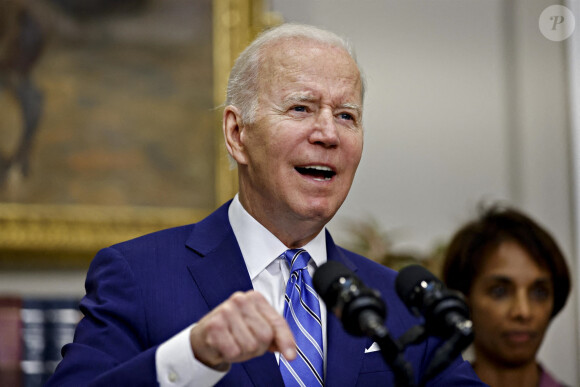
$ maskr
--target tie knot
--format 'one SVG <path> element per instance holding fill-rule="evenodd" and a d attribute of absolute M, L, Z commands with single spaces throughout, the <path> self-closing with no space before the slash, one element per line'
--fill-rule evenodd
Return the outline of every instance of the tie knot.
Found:
<path fill-rule="evenodd" d="M 290 272 L 292 272 L 306 268 L 311 257 L 306 250 L 302 249 L 290 249 L 283 253 L 290 267 Z"/>

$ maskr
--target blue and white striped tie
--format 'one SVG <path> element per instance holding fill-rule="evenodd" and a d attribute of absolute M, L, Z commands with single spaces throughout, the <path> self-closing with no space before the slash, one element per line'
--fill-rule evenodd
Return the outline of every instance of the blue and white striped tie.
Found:
<path fill-rule="evenodd" d="M 300 386 L 304 387 L 323 386 L 323 359 L 322 332 L 320 306 L 318 296 L 313 287 L 311 277 L 306 268 L 311 257 L 304 249 L 287 250 L 283 255 L 290 265 L 290 277 L 287 284 L 285 296 L 284 315 L 295 337 L 298 355 L 296 359 L 290 362 L 280 355 L 280 369 L 286 386 Z"/>

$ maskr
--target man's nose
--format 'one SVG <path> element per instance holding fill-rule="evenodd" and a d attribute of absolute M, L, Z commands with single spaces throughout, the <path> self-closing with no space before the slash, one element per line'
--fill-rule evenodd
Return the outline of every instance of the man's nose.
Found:
<path fill-rule="evenodd" d="M 313 129 L 309 139 L 312 144 L 319 144 L 328 147 L 335 147 L 339 145 L 340 141 L 336 120 L 331 109 L 321 109 L 316 116 Z"/>

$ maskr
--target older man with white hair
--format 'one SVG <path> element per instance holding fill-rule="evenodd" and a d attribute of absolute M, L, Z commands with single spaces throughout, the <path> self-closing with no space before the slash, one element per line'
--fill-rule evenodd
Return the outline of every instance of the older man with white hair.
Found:
<path fill-rule="evenodd" d="M 263 33 L 240 55 L 231 72 L 222 124 L 227 150 L 238 168 L 239 194 L 201 222 L 159 232 L 101 250 L 93 260 L 87 276 L 87 293 L 80 305 L 85 316 L 79 324 L 73 343 L 63 347 L 64 358 L 48 385 L 61 386 L 67 385 L 258 386 L 381 386 L 394 384 L 393 372 L 369 338 L 348 335 L 334 316 L 328 315 L 312 286 L 313 271 L 327 261 L 338 261 L 353 271 L 370 287 L 379 289 L 389 309 L 387 326 L 396 338 L 417 322 L 394 293 L 395 272 L 335 245 L 325 227 L 346 199 L 364 148 L 362 120 L 364 84 L 356 61 L 345 41 L 332 33 L 309 26 L 286 24 Z M 458 359 L 429 383 L 442 386 L 481 385 L 468 363 Z M 404 355 L 418 375 L 426 368 L 439 342 L 432 337 L 422 344 L 408 347 Z"/>

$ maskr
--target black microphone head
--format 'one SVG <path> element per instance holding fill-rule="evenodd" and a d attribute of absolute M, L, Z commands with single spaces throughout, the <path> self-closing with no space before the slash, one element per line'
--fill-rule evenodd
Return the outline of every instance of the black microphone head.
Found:
<path fill-rule="evenodd" d="M 334 307 L 336 301 L 337 293 L 333 285 L 342 277 L 349 277 L 354 276 L 354 273 L 341 263 L 336 261 L 328 261 L 320 266 L 314 273 L 313 278 L 313 284 L 316 291 L 330 308 Z"/>
<path fill-rule="evenodd" d="M 375 290 L 366 287 L 362 282 L 354 273 L 341 263 L 334 261 L 328 261 L 319 267 L 315 272 L 313 278 L 313 284 L 316 291 L 321 297 L 330 311 L 341 321 L 346 331 L 354 335 L 363 335 L 367 327 L 368 318 L 362 318 L 362 315 L 370 313 L 376 318 L 376 321 L 383 321 L 386 315 L 386 306 L 379 293 Z"/>
<path fill-rule="evenodd" d="M 447 289 L 442 282 L 424 267 L 417 265 L 412 265 L 402 269 L 396 279 L 396 292 L 410 310 L 418 316 L 423 315 L 426 321 L 428 330 L 436 334 L 444 336 L 452 335 L 458 329 L 466 329 L 467 336 L 471 336 L 471 321 L 469 321 L 469 310 L 462 294 L 454 290 Z"/>
<path fill-rule="evenodd" d="M 396 292 L 406 305 L 413 306 L 418 306 L 416 298 L 418 294 L 422 282 L 429 283 L 429 282 L 440 283 L 442 282 L 429 271 L 420 265 L 411 265 L 401 269 L 396 279 L 395 285 L 396 287 Z"/>

